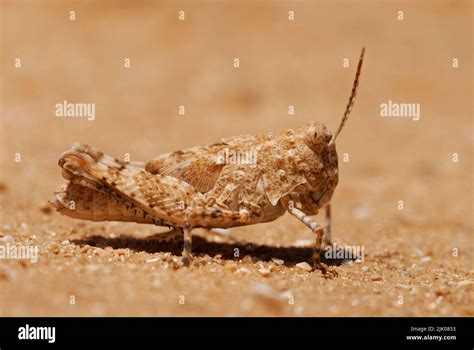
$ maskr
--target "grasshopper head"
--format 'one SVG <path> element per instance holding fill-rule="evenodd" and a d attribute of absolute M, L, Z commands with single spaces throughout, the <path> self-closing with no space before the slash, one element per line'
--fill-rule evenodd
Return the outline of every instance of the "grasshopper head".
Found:
<path fill-rule="evenodd" d="M 324 124 L 316 122 L 311 122 L 306 125 L 306 129 L 303 136 L 303 140 L 307 147 L 312 151 L 312 155 L 306 158 L 307 164 L 312 170 L 309 176 L 308 180 L 314 189 L 311 194 L 315 202 L 315 206 L 319 208 L 323 207 L 331 198 L 338 181 L 338 158 L 335 143 L 331 142 L 333 135 Z"/>
<path fill-rule="evenodd" d="M 311 122 L 307 124 L 306 131 L 304 136 L 304 140 L 305 144 L 317 154 L 319 154 L 328 148 L 329 144 L 332 139 L 332 133 L 328 130 L 324 124 L 317 122 Z"/>
<path fill-rule="evenodd" d="M 324 124 L 317 122 L 310 122 L 307 126 L 303 139 L 305 143 L 315 154 L 322 164 L 323 168 L 322 168 L 330 178 L 334 172 L 337 173 L 338 164 L 337 159 L 336 147 L 334 142 L 332 142 L 333 138 L 333 134 L 329 130 Z"/>
<path fill-rule="evenodd" d="M 322 168 L 328 177 L 332 177 L 334 172 L 337 177 L 338 161 L 335 142 L 332 142 L 334 136 L 324 124 L 317 122 L 310 122 L 308 125 L 303 139 L 305 143 L 314 153 L 321 162 L 322 164 Z"/>

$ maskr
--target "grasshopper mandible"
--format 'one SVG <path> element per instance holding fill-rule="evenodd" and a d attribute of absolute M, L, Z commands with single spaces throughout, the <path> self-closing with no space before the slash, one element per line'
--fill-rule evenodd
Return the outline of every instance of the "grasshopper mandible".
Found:
<path fill-rule="evenodd" d="M 336 151 L 335 141 L 347 120 L 355 100 L 364 54 L 363 47 L 360 57 L 350 97 L 338 129 L 334 136 L 322 123 L 312 122 L 295 130 L 286 130 L 277 134 L 252 136 L 248 135 L 226 138 L 217 143 L 207 146 L 190 148 L 162 155 L 146 163 L 120 161 L 103 153 L 92 147 L 76 143 L 63 153 L 58 163 L 62 170 L 62 176 L 70 181 L 56 192 L 56 200 L 52 203 L 61 213 L 74 218 L 96 221 L 124 221 L 146 223 L 170 227 L 172 232 L 183 235 L 184 243 L 182 261 L 188 265 L 191 259 L 191 229 L 196 228 L 227 228 L 273 221 L 288 212 L 309 227 L 316 236 L 313 254 L 313 266 L 325 273 L 329 272 L 320 259 L 323 242 L 331 246 L 331 218 L 330 201 L 338 181 L 338 157 Z M 249 163 L 222 161 L 223 151 L 232 156 L 238 153 L 249 152 L 256 154 L 254 161 Z M 326 212 L 324 229 L 310 217 L 324 207 Z"/>

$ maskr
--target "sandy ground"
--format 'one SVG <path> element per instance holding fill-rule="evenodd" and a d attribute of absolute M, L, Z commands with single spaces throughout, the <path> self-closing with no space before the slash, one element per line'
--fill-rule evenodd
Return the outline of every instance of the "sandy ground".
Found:
<path fill-rule="evenodd" d="M 0 259 L 0 315 L 279 315 L 302 316 L 474 316 L 473 211 L 472 2 L 424 1 L 416 2 L 342 1 L 334 2 L 236 1 L 229 6 L 221 2 L 111 2 L 2 1 L 2 36 L 1 163 L 0 186 L 1 211 L 0 242 L 3 247 L 20 246 L 39 247 L 38 260 Z M 190 268 L 175 267 L 181 250 L 179 242 L 164 244 L 145 238 L 163 229 L 147 225 L 77 221 L 47 209 L 54 190 L 63 182 L 57 162 L 60 153 L 74 140 L 90 144 L 121 159 L 127 152 L 133 160 L 147 160 L 159 154 L 191 146 L 213 143 L 225 136 L 283 130 L 317 119 L 335 131 L 349 94 L 359 52 L 364 44 L 367 49 L 358 98 L 350 120 L 338 140 L 340 182 L 333 198 L 333 232 L 335 243 L 364 246 L 365 259 L 332 266 L 340 275 L 332 280 L 295 266 L 310 259 L 311 232 L 289 215 L 271 223 L 234 229 L 224 238 L 197 231 L 194 239 L 196 259 Z M 96 103 L 96 120 L 55 117 L 55 104 L 63 101 Z M 421 103 L 421 120 L 380 117 L 380 104 L 388 101 Z M 178 11 L 186 10 L 186 21 L 178 21 Z M 180 104 L 187 108 L 184 116 L 177 114 Z M 288 11 L 295 11 L 295 21 L 288 21 Z M 233 58 L 240 58 L 240 68 L 233 68 Z M 295 105 L 295 115 L 288 115 L 288 105 Z M 69 21 L 70 10 L 76 11 L 76 21 Z M 396 20 L 399 10 L 404 11 L 404 21 Z M 459 68 L 452 67 L 453 57 L 458 59 Z M 21 58 L 21 67 L 15 67 L 15 58 Z M 349 67 L 343 67 L 343 58 L 349 58 Z M 131 68 L 122 65 L 128 56 Z M 348 163 L 341 160 L 344 153 L 349 157 Z"/>

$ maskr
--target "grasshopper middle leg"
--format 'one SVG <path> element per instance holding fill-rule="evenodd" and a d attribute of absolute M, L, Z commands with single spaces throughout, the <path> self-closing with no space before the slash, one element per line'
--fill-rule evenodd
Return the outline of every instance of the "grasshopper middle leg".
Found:
<path fill-rule="evenodd" d="M 183 230 L 184 234 L 183 244 L 182 261 L 184 265 L 189 265 L 190 262 L 192 258 L 191 252 L 192 242 L 192 237 L 191 228 L 186 224 Z"/>
<path fill-rule="evenodd" d="M 186 210 L 185 217 L 185 222 L 183 230 L 184 234 L 184 241 L 182 257 L 182 261 L 184 265 L 189 265 L 192 258 L 192 236 L 191 232 L 194 227 L 213 228 L 219 228 L 231 227 L 227 225 L 230 221 L 235 225 L 248 223 L 250 219 L 250 215 L 248 211 L 244 209 L 237 211 L 226 210 L 214 207 L 190 207 Z"/>

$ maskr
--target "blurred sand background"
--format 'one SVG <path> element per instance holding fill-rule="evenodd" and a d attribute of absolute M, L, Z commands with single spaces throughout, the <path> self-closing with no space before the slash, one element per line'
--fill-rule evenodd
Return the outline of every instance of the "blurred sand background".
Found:
<path fill-rule="evenodd" d="M 1 1 L 1 162 L 0 185 L 1 212 L 0 243 L 37 245 L 40 249 L 39 262 L 0 260 L 0 315 L 204 315 L 383 316 L 474 315 L 473 202 L 472 1 L 167 1 Z M 313 119 L 324 123 L 333 131 L 338 127 L 351 87 L 361 46 L 367 49 L 357 100 L 350 119 L 339 138 L 340 182 L 333 198 L 333 236 L 336 243 L 365 246 L 365 261 L 334 266 L 340 277 L 330 280 L 295 267 L 296 263 L 311 260 L 309 246 L 314 238 L 308 229 L 288 215 L 275 222 L 230 230 L 242 251 L 240 259 L 231 257 L 235 244 L 203 234 L 196 241 L 196 266 L 174 270 L 172 260 L 181 247 L 163 247 L 143 238 L 162 229 L 138 224 L 80 222 L 47 210 L 47 202 L 63 180 L 56 160 L 71 142 L 88 143 L 118 158 L 128 152 L 133 160 L 146 161 L 161 153 L 212 143 L 225 136 L 262 133 L 296 127 Z M 421 120 L 380 118 L 380 104 L 388 101 L 421 103 Z M 96 103 L 96 120 L 55 117 L 55 104 L 63 101 Z M 178 11 L 185 10 L 186 21 L 178 21 Z M 271 261 L 271 256 L 285 260 L 282 266 Z M 185 105 L 186 115 L 178 115 L 178 105 Z M 452 58 L 459 58 L 459 69 L 452 68 Z M 288 105 L 295 105 L 295 116 L 288 115 Z M 76 21 L 69 21 L 69 11 L 76 11 Z M 124 68 L 124 58 L 131 58 L 131 68 Z M 233 58 L 240 58 L 240 68 L 233 68 Z M 404 11 L 404 21 L 396 20 L 399 10 Z M 288 21 L 288 11 L 295 12 L 295 21 Z M 343 58 L 350 58 L 350 67 L 343 68 Z M 342 153 L 349 153 L 349 163 L 342 162 Z M 404 210 L 397 210 L 397 201 L 404 200 Z M 15 68 L 15 58 L 21 58 L 22 68 Z M 459 161 L 453 163 L 451 154 L 458 153 Z M 21 153 L 21 162 L 15 162 L 15 153 Z"/>

